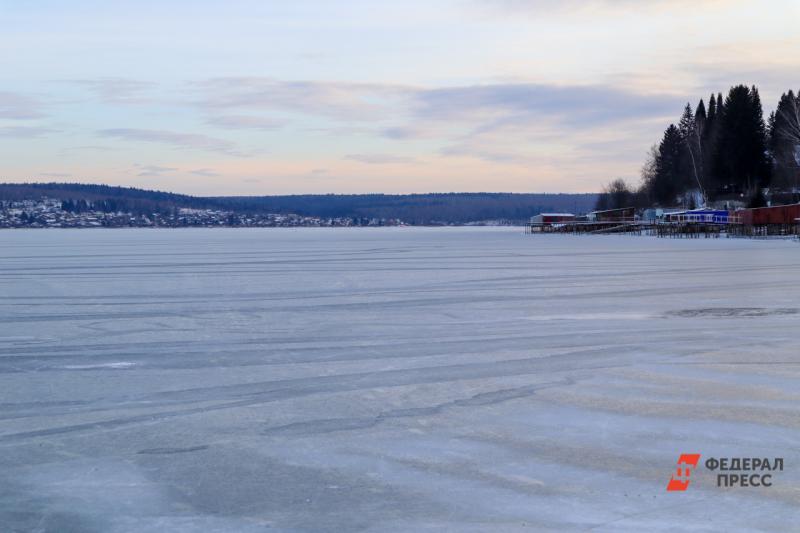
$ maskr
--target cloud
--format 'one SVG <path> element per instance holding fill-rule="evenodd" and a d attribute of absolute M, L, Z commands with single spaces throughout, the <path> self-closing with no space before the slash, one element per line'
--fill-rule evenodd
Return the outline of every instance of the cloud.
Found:
<path fill-rule="evenodd" d="M 504 164 L 527 165 L 532 165 L 536 160 L 521 153 L 514 153 L 514 149 L 504 148 L 499 148 L 486 144 L 464 142 L 445 147 L 439 153 L 444 156 L 467 157 L 475 158 L 494 163 Z"/>
<path fill-rule="evenodd" d="M 351 154 L 344 157 L 347 159 L 369 164 L 391 164 L 414 163 L 414 159 L 409 157 L 397 156 L 385 154 Z"/>
<path fill-rule="evenodd" d="M 122 78 L 99 78 L 97 79 L 89 79 L 69 80 L 71 82 L 85 87 L 97 95 L 104 101 L 108 103 L 119 104 L 142 104 L 151 103 L 152 99 L 142 96 L 142 94 L 155 87 L 156 83 Z"/>
<path fill-rule="evenodd" d="M 427 135 L 437 138 L 442 144 L 436 152 L 447 158 L 472 158 L 495 164 L 525 168 L 557 168 L 567 162 L 604 156 L 596 150 L 591 150 L 586 140 L 614 137 L 622 149 L 640 155 L 634 149 L 642 138 L 656 137 L 666 117 L 678 116 L 683 104 L 681 98 L 671 95 L 640 93 L 603 85 L 557 85 L 517 83 L 450 87 L 421 90 L 414 95 L 413 119 L 408 127 L 396 127 L 383 131 L 382 135 L 401 140 Z"/>
<path fill-rule="evenodd" d="M 532 15 L 541 15 L 546 13 L 555 12 L 597 11 L 614 12 L 622 10 L 636 10 L 659 9 L 668 8 L 672 10 L 701 5 L 713 6 L 737 3 L 741 0 L 473 0 L 473 5 L 482 8 L 487 8 L 499 13 L 514 15 L 528 13 Z"/>
<path fill-rule="evenodd" d="M 625 85 L 586 84 L 502 83 L 430 87 L 315 81 L 281 81 L 263 78 L 221 78 L 192 84 L 197 108 L 206 114 L 205 121 L 211 127 L 238 130 L 270 130 L 281 127 L 287 115 L 302 114 L 325 121 L 306 131 L 319 131 L 331 138 L 352 140 L 351 152 L 345 152 L 344 159 L 391 170 L 391 166 L 416 163 L 420 149 L 428 159 L 449 165 L 474 165 L 479 161 L 494 166 L 502 166 L 506 172 L 522 172 L 528 169 L 545 169 L 547 174 L 558 175 L 560 169 L 571 176 L 589 168 L 594 160 L 606 165 L 608 152 L 591 144 L 598 139 L 616 139 L 619 148 L 616 168 L 639 168 L 630 162 L 658 137 L 664 125 L 679 115 L 686 97 L 654 92 L 653 88 L 633 89 Z M 101 136 L 129 141 L 159 143 L 179 148 L 241 156 L 236 144 L 225 139 L 199 134 L 156 129 L 115 128 L 98 131 Z M 358 137 L 386 138 L 393 141 L 415 141 L 415 154 L 373 153 L 356 150 Z M 206 178 L 219 176 L 214 169 L 198 168 L 181 172 Z M 171 170 L 166 169 L 141 169 L 141 175 L 154 175 Z M 334 174 L 318 171 L 304 176 L 327 179 Z"/>
<path fill-rule="evenodd" d="M 98 151 L 102 152 L 113 151 L 117 149 L 108 146 L 96 145 L 79 145 L 81 146 L 76 146 L 64 148 L 61 152 L 76 151 Z"/>
<path fill-rule="evenodd" d="M 679 114 L 684 102 L 675 95 L 629 90 L 609 85 L 575 85 L 532 83 L 503 83 L 441 87 L 429 87 L 317 81 L 285 81 L 250 77 L 207 80 L 196 85 L 202 96 L 199 105 L 213 112 L 235 109 L 240 113 L 218 115 L 208 119 L 209 123 L 220 127 L 265 129 L 275 127 L 275 122 L 256 113 L 266 110 L 281 113 L 300 113 L 335 122 L 337 127 L 321 129 L 328 134 L 346 128 L 356 128 L 358 135 L 370 135 L 398 141 L 425 140 L 429 150 L 447 157 L 471 157 L 506 165 L 534 165 L 538 159 L 531 156 L 532 146 L 570 146 L 577 133 L 597 132 L 601 129 L 629 128 L 632 123 L 659 123 Z M 372 165 L 408 163 L 414 160 L 391 155 L 354 152 L 344 158 Z"/>
<path fill-rule="evenodd" d="M 226 155 L 239 156 L 244 155 L 237 151 L 235 144 L 225 140 L 198 134 L 181 133 L 163 130 L 120 128 L 98 130 L 98 134 L 105 137 L 114 138 L 130 141 L 148 142 L 166 144 L 179 148 L 221 153 Z"/>
<path fill-rule="evenodd" d="M 229 127 L 273 127 L 271 120 L 249 114 L 265 110 L 282 113 L 300 113 L 334 121 L 337 127 L 321 129 L 329 135 L 351 128 L 345 135 L 371 135 L 397 141 L 425 140 L 429 153 L 451 158 L 473 158 L 496 164 L 535 168 L 545 160 L 553 167 L 560 161 L 591 156 L 587 139 L 629 131 L 647 137 L 669 117 L 678 116 L 685 102 L 677 95 L 627 89 L 609 85 L 522 83 L 503 83 L 433 87 L 315 81 L 309 82 L 280 81 L 261 78 L 224 78 L 199 83 L 204 99 L 202 105 L 216 112 L 222 109 L 235 109 L 241 113 L 217 116 L 208 122 Z M 372 165 L 388 165 L 415 162 L 412 158 L 394 155 L 353 152 L 346 159 Z M 629 150 L 638 143 L 627 134 L 620 142 Z"/>
<path fill-rule="evenodd" d="M 72 174 L 67 172 L 44 172 L 38 174 L 39 176 L 55 178 L 68 178 L 72 176 Z"/>
<path fill-rule="evenodd" d="M 167 167 L 155 165 L 148 165 L 134 164 L 140 171 L 137 175 L 142 177 L 149 176 L 161 176 L 167 173 L 173 172 L 179 170 L 174 167 Z"/>
<path fill-rule="evenodd" d="M 416 140 L 436 137 L 436 131 L 428 125 L 424 128 L 419 125 L 420 121 L 416 120 L 416 125 L 406 126 L 398 126 L 386 128 L 379 131 L 378 134 L 382 137 L 393 140 Z"/>
<path fill-rule="evenodd" d="M 475 118 L 488 120 L 507 119 L 516 121 L 538 117 L 557 118 L 562 124 L 575 127 L 585 127 L 634 118 L 661 116 L 675 112 L 676 101 L 674 96 L 648 95 L 634 93 L 608 86 L 572 86 L 537 84 L 494 84 L 434 89 L 420 92 L 416 98 L 417 106 L 416 115 L 430 119 L 447 120 Z"/>
<path fill-rule="evenodd" d="M 380 129 L 376 134 L 394 140 L 425 140 L 440 143 L 437 153 L 446 157 L 470 157 L 497 164 L 536 167 L 545 159 L 579 157 L 586 153 L 586 149 L 578 147 L 583 138 L 618 136 L 626 131 L 647 137 L 655 123 L 659 129 L 669 117 L 678 116 L 684 103 L 681 98 L 674 95 L 632 91 L 604 85 L 554 85 L 530 83 L 510 83 L 418 89 L 409 97 L 409 108 L 399 116 L 406 116 L 407 124 Z M 620 143 L 630 150 L 637 141 L 625 135 Z"/>
<path fill-rule="evenodd" d="M 323 181 L 328 182 L 338 179 L 338 177 L 332 173 L 330 169 L 324 168 L 314 168 L 309 171 L 303 174 L 302 175 L 304 179 L 319 182 Z"/>
<path fill-rule="evenodd" d="M 218 116 L 209 118 L 206 122 L 207 124 L 228 129 L 244 129 L 267 130 L 274 130 L 283 126 L 285 122 L 269 118 L 255 116 L 233 115 L 228 115 L 224 116 Z"/>
<path fill-rule="evenodd" d="M 112 152 L 118 149 L 106 146 L 94 145 L 81 145 L 79 146 L 63 147 L 58 153 L 59 157 L 66 157 L 70 158 L 75 157 L 78 153 L 87 151 L 94 152 Z"/>
<path fill-rule="evenodd" d="M 30 97 L 16 93 L 0 91 L 0 119 L 21 120 L 41 118 L 45 116 L 41 110 L 42 106 L 39 101 Z"/>
<path fill-rule="evenodd" d="M 404 140 L 418 137 L 417 136 L 417 131 L 412 128 L 402 127 L 390 127 L 392 128 L 387 128 L 381 131 L 381 135 L 387 138 L 398 140 Z"/>
<path fill-rule="evenodd" d="M 0 137 L 14 139 L 28 139 L 40 137 L 56 131 L 49 128 L 29 126 L 8 126 L 6 127 L 0 127 Z"/>
<path fill-rule="evenodd" d="M 191 174 L 203 177 L 216 177 L 221 175 L 212 169 L 202 168 L 189 171 Z"/>
<path fill-rule="evenodd" d="M 532 120 L 538 117 L 556 118 L 567 127 L 587 127 L 635 118 L 668 116 L 680 111 L 681 102 L 673 95 L 641 93 L 604 85 L 565 85 L 533 83 L 510 83 L 430 88 L 393 85 L 328 82 L 279 81 L 261 78 L 222 78 L 199 83 L 204 98 L 199 105 L 212 109 L 239 109 L 249 112 L 267 109 L 279 112 L 301 113 L 348 123 L 360 121 L 396 122 L 390 126 L 382 125 L 374 134 L 396 140 L 431 138 L 454 121 L 462 121 L 474 127 L 497 120 Z M 272 129 L 279 124 L 268 118 L 242 114 L 217 116 L 208 119 L 208 123 L 229 128 Z"/>
<path fill-rule="evenodd" d="M 707 98 L 710 91 L 726 93 L 731 86 L 741 84 L 749 85 L 756 84 L 762 91 L 762 101 L 768 93 L 775 101 L 764 100 L 765 108 L 776 107 L 779 94 L 798 85 L 797 77 L 795 73 L 800 67 L 800 56 L 793 54 L 776 54 L 775 50 L 797 50 L 800 45 L 800 38 L 763 40 L 759 42 L 748 41 L 697 47 L 683 66 L 684 72 L 691 75 L 693 83 L 692 92 L 695 101 L 701 97 Z"/>
<path fill-rule="evenodd" d="M 281 81 L 268 78 L 246 77 L 237 78 L 216 78 L 196 84 L 202 95 L 198 105 L 204 108 L 213 110 L 226 109 L 270 109 L 349 120 L 375 120 L 384 118 L 393 101 L 407 97 L 409 89 L 398 85 L 335 82 L 301 81 Z"/>

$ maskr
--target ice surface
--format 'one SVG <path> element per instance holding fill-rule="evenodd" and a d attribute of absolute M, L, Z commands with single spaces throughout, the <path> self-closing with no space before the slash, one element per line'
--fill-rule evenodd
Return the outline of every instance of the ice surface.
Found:
<path fill-rule="evenodd" d="M 509 228 L 270 230 L 28 230 L 0 232 L 0 531 L 557 531 L 797 531 L 800 505 L 800 352 L 797 341 L 800 301 L 800 246 L 794 242 L 721 239 L 663 240 L 645 237 L 528 236 Z M 681 452 L 710 456 L 784 457 L 786 466 L 771 489 L 718 489 L 712 476 L 699 473 L 686 493 L 666 493 L 665 486 Z"/>

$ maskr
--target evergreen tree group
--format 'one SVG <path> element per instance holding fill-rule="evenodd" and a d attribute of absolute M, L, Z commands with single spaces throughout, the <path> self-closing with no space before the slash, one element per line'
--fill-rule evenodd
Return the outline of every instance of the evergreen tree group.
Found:
<path fill-rule="evenodd" d="M 773 187 L 779 190 L 784 202 L 795 202 L 800 201 L 800 93 L 796 94 L 791 90 L 781 96 L 777 109 L 770 116 L 768 122 L 768 147 L 773 160 Z"/>
<path fill-rule="evenodd" d="M 752 206 L 758 206 L 766 202 L 764 193 L 767 188 L 772 199 L 787 202 L 800 200 L 800 95 L 790 91 L 782 96 L 776 110 L 765 122 L 759 90 L 754 86 L 738 85 L 730 89 L 726 97 L 721 94 L 711 94 L 707 106 L 702 98 L 694 108 L 687 103 L 679 120 L 666 129 L 660 142 L 653 147 L 642 170 L 642 184 L 638 191 L 629 191 L 628 197 L 619 192 L 620 184 L 617 180 L 605 188 L 598 205 L 609 208 L 622 207 L 614 200 L 624 198 L 641 206 L 650 205 L 693 207 L 699 200 L 703 203 L 716 200 L 744 200 Z M 616 194 L 611 197 L 612 184 Z"/>
<path fill-rule="evenodd" d="M 687 104 L 677 127 L 671 125 L 666 131 L 656 154 L 656 172 L 646 178 L 645 187 L 652 202 L 661 205 L 674 205 L 693 191 L 699 192 L 704 201 L 727 197 L 754 197 L 760 189 L 769 186 L 772 170 L 771 158 L 767 149 L 769 133 L 764 118 L 760 95 L 757 88 L 740 85 L 731 88 L 725 99 L 721 94 L 711 95 L 707 111 L 704 101 L 700 101 L 694 110 Z"/>

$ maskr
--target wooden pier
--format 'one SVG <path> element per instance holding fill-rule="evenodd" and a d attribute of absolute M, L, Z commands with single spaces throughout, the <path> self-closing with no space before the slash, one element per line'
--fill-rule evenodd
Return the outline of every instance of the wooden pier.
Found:
<path fill-rule="evenodd" d="M 722 236 L 731 237 L 744 237 L 755 238 L 800 236 L 800 223 L 790 224 L 767 224 L 755 226 L 738 223 L 692 222 L 682 221 L 673 222 L 653 221 L 608 221 L 598 222 L 576 221 L 550 225 L 530 223 L 525 226 L 525 234 L 548 234 L 553 233 L 578 235 L 587 234 L 601 235 L 606 234 L 647 235 L 665 238 L 718 238 Z"/>
<path fill-rule="evenodd" d="M 772 224 L 750 225 L 741 224 L 735 225 L 728 229 L 728 237 L 758 238 L 783 237 L 800 236 L 800 222 L 793 224 Z"/>
<path fill-rule="evenodd" d="M 800 238 L 800 204 L 778 206 L 731 211 L 707 208 L 684 211 L 665 212 L 656 219 L 642 219 L 637 217 L 633 207 L 593 212 L 586 216 L 579 217 L 569 214 L 563 216 L 571 219 L 561 219 L 559 215 L 542 215 L 532 218 L 525 228 L 526 233 L 608 234 L 649 235 L 665 238 L 718 238 L 723 234 L 728 237 L 763 238 Z"/>

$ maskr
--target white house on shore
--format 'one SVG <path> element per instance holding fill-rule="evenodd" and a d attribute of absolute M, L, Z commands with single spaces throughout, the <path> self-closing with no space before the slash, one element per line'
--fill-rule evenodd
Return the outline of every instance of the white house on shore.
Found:
<path fill-rule="evenodd" d="M 566 222 L 574 221 L 576 217 L 574 214 L 568 213 L 541 213 L 530 218 L 531 224 L 544 225 L 548 225 Z"/>

